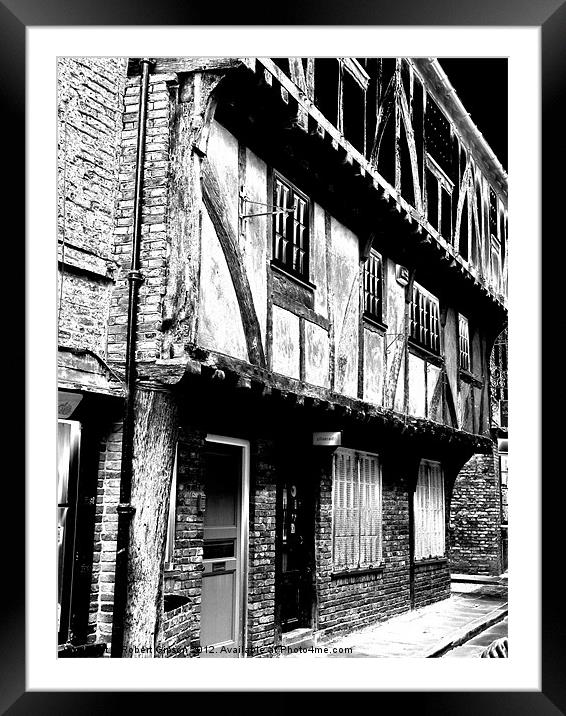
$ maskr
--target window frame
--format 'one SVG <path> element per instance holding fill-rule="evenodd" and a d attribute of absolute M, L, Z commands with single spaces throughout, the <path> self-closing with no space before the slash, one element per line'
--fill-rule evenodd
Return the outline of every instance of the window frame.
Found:
<path fill-rule="evenodd" d="M 458 365 L 460 369 L 470 373 L 472 369 L 471 358 L 470 342 L 469 321 L 467 317 L 460 313 L 458 313 L 458 344 L 459 354 Z M 465 326 L 465 334 L 464 336 L 463 326 Z"/>
<path fill-rule="evenodd" d="M 436 356 L 441 356 L 442 347 L 441 334 L 440 311 L 440 303 L 439 299 L 414 280 L 412 288 L 412 293 L 409 310 L 409 338 L 414 344 Z M 415 291 L 419 293 L 432 304 L 436 306 L 436 346 L 433 346 L 430 341 L 424 340 L 419 336 L 417 337 L 414 333 L 413 328 L 418 326 L 419 331 L 431 331 L 430 327 L 421 327 L 419 323 L 415 320 L 416 312 Z"/>
<path fill-rule="evenodd" d="M 58 529 L 57 541 L 58 575 L 57 583 L 58 597 L 58 645 L 65 643 L 71 638 L 76 572 L 77 519 L 82 439 L 82 424 L 76 420 L 58 418 L 57 438 L 57 495 Z M 63 425 L 68 429 L 68 442 L 63 440 L 61 429 Z"/>
<path fill-rule="evenodd" d="M 311 229 L 312 207 L 312 202 L 309 196 L 302 191 L 277 170 L 272 169 L 272 182 L 271 197 L 273 212 L 271 227 L 271 261 L 274 266 L 300 281 L 309 284 L 310 268 Z M 303 248 L 303 271 L 298 270 L 293 267 L 293 262 L 284 262 L 277 254 L 277 246 L 278 236 L 284 236 L 277 231 L 277 221 L 281 213 L 276 211 L 280 207 L 276 202 L 278 181 L 289 189 L 292 197 L 296 196 L 305 203 L 305 216 L 303 222 L 299 222 L 304 227 Z M 293 246 L 298 246 L 293 242 L 285 239 Z M 294 214 L 290 214 L 294 219 Z"/>
<path fill-rule="evenodd" d="M 499 294 L 501 289 L 502 266 L 501 243 L 498 237 L 491 233 L 490 238 L 490 265 L 491 285 L 495 292 Z"/>
<path fill-rule="evenodd" d="M 383 258 L 381 254 L 372 248 L 367 259 L 363 264 L 362 269 L 363 310 L 363 317 L 384 326 L 384 299 L 385 295 L 384 284 L 384 275 Z M 377 297 L 379 304 L 379 315 L 367 310 L 368 297 L 376 298 L 375 294 L 366 289 L 369 274 L 370 275 L 369 267 L 371 259 L 379 261 L 379 275 L 378 279 L 379 285 L 379 297 Z"/>
<path fill-rule="evenodd" d="M 425 160 L 426 167 L 436 179 L 438 183 L 437 194 L 437 217 L 436 226 L 430 222 L 429 215 L 430 217 L 428 202 L 426 212 L 427 219 L 433 228 L 449 243 L 453 244 L 453 228 L 454 218 L 451 214 L 450 225 L 450 236 L 444 236 L 442 229 L 442 209 L 443 201 L 448 202 L 452 213 L 452 199 L 454 188 L 454 184 L 447 175 L 434 158 L 427 152 Z M 442 196 L 445 191 L 446 197 Z"/>
<path fill-rule="evenodd" d="M 164 569 L 173 569 L 175 562 L 176 530 L 177 520 L 177 496 L 178 474 L 178 456 L 179 444 L 177 440 L 175 448 L 174 460 L 172 470 L 170 493 L 170 500 L 167 523 L 167 527 L 165 548 Z"/>
<path fill-rule="evenodd" d="M 446 558 L 446 498 L 444 473 L 441 462 L 425 459 L 421 459 L 419 466 L 419 470 L 413 498 L 414 532 L 414 557 L 415 561 L 442 559 Z M 438 470 L 435 476 L 439 477 L 439 489 L 436 494 L 440 508 L 431 502 L 432 491 L 431 487 L 432 467 Z M 424 477 L 426 481 L 426 495 L 420 495 L 419 487 L 424 491 Z M 440 512 L 440 516 L 434 514 L 435 510 Z M 431 524 L 434 529 L 432 534 L 430 530 Z M 423 498 L 428 498 L 427 502 L 423 502 Z M 426 474 L 422 469 L 426 467 Z"/>
<path fill-rule="evenodd" d="M 332 569 L 334 573 L 365 571 L 369 569 L 380 568 L 383 564 L 383 482 L 381 461 L 378 454 L 346 448 L 339 448 L 333 453 L 332 472 Z M 353 493 L 355 501 L 357 485 L 357 515 L 353 520 L 355 530 L 352 536 L 355 541 L 357 536 L 357 550 L 352 550 L 357 556 L 357 560 L 341 562 L 337 558 L 337 540 L 341 535 L 337 535 L 338 523 L 337 510 L 346 508 L 338 506 L 338 497 L 337 460 L 339 456 L 348 457 L 354 460 L 355 468 L 355 474 L 349 494 Z M 365 517 L 361 505 L 361 475 L 360 462 L 365 459 L 372 459 L 376 460 L 377 490 L 377 497 L 376 502 L 365 505 Z M 362 541 L 363 537 L 377 540 L 374 547 L 375 551 L 375 559 L 362 560 Z M 367 526 L 369 521 L 371 526 L 374 518 L 377 522 L 376 531 L 368 532 L 362 532 L 362 522 Z M 377 517 L 371 515 L 371 511 L 377 513 Z"/>

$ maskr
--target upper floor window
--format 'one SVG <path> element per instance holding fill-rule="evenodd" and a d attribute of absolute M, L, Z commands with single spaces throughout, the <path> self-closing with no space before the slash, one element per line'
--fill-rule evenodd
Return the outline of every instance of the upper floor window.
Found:
<path fill-rule="evenodd" d="M 369 317 L 381 322 L 383 318 L 383 290 L 382 267 L 382 259 L 380 255 L 372 249 L 363 269 L 364 307 L 364 313 Z"/>
<path fill-rule="evenodd" d="M 374 566 L 380 563 L 382 558 L 382 497 L 380 461 L 377 455 L 340 448 L 335 452 L 333 466 L 333 564 L 335 569 L 342 569 Z"/>
<path fill-rule="evenodd" d="M 497 236 L 491 235 L 491 284 L 496 292 L 500 292 L 501 266 L 501 244 Z"/>
<path fill-rule="evenodd" d="M 452 241 L 452 203 L 453 183 L 435 160 L 427 153 L 426 160 L 427 213 L 428 221 L 448 243 Z"/>
<path fill-rule="evenodd" d="M 470 354 L 469 331 L 468 319 L 460 313 L 458 319 L 459 349 L 459 367 L 468 371 L 470 370 Z"/>
<path fill-rule="evenodd" d="M 278 174 L 274 174 L 273 195 L 274 208 L 273 223 L 273 261 L 289 272 L 307 281 L 309 270 L 309 199 L 295 187 Z"/>
<path fill-rule="evenodd" d="M 440 353 L 439 303 L 439 300 L 418 284 L 413 283 L 412 299 L 410 305 L 410 337 L 421 346 L 436 354 Z"/>

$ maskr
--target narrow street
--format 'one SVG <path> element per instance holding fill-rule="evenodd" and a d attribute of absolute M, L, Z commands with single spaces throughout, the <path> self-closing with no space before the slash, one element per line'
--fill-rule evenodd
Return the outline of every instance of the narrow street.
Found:
<path fill-rule="evenodd" d="M 328 647 L 325 652 L 321 650 L 317 653 L 302 649 L 290 650 L 281 655 L 287 658 L 299 658 L 307 656 L 322 658 L 351 658 L 370 657 L 377 658 L 400 657 L 438 658 L 451 657 L 478 657 L 483 649 L 496 639 L 507 635 L 507 575 L 497 578 L 471 578 L 467 581 L 453 581 L 450 598 L 330 640 L 317 646 Z"/>
<path fill-rule="evenodd" d="M 444 654 L 441 658 L 456 658 L 479 657 L 483 650 L 491 644 L 495 640 L 508 636 L 508 617 L 505 617 L 503 620 L 489 627 L 468 641 Z"/>

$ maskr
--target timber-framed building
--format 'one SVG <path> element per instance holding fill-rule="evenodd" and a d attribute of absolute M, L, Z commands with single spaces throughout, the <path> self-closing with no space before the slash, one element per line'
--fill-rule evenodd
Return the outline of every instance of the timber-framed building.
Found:
<path fill-rule="evenodd" d="M 452 486 L 462 467 L 475 454 L 490 453 L 490 353 L 506 322 L 507 176 L 435 59 L 400 58 L 65 58 L 60 61 L 59 143 L 60 389 L 61 431 L 59 441 L 61 546 L 59 643 L 61 655 L 194 656 L 222 652 L 267 657 L 288 644 L 311 644 L 449 596 L 449 527 Z"/>

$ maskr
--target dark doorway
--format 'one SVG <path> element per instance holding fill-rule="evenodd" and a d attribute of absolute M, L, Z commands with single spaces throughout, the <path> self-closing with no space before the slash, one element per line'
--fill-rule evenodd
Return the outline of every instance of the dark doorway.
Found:
<path fill-rule="evenodd" d="M 294 471 L 288 468 L 280 485 L 279 494 L 279 510 L 278 541 L 280 549 L 280 575 L 279 596 L 281 629 L 283 633 L 296 629 L 310 627 L 312 623 L 313 591 L 312 575 L 314 555 L 314 517 L 312 488 L 310 482 L 295 467 Z"/>

